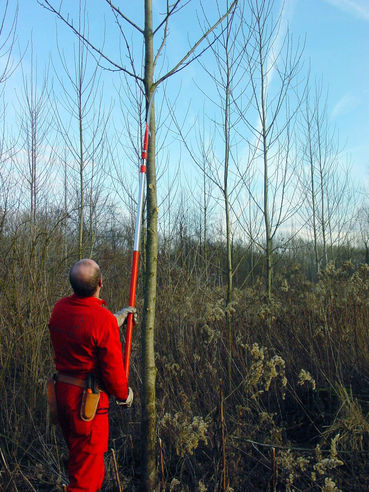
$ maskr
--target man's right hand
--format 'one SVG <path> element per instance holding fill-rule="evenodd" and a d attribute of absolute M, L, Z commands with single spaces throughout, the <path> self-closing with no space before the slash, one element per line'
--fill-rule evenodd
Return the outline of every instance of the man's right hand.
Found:
<path fill-rule="evenodd" d="M 118 324 L 119 327 L 123 326 L 123 325 L 126 321 L 129 314 L 132 313 L 133 315 L 133 320 L 136 324 L 137 320 L 136 308 L 129 306 L 128 307 L 124 307 L 123 309 L 116 313 L 114 313 L 115 318 L 116 317 Z"/>
<path fill-rule="evenodd" d="M 129 386 L 128 391 L 128 395 L 126 400 L 116 400 L 116 404 L 119 406 L 121 406 L 124 408 L 129 408 L 132 406 L 133 400 L 133 391 Z"/>

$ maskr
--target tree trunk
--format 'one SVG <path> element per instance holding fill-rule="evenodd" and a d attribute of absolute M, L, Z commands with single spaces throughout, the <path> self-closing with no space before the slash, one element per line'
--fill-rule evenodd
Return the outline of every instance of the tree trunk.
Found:
<path fill-rule="evenodd" d="M 263 212 L 265 227 L 265 238 L 266 242 L 265 246 L 266 262 L 266 290 L 268 299 L 271 299 L 272 289 L 272 279 L 273 269 L 272 260 L 273 244 L 269 211 L 269 190 L 268 145 L 266 136 L 267 132 L 266 125 L 266 114 L 264 92 L 264 81 L 263 65 L 261 61 L 261 66 L 262 92 L 261 96 L 262 118 L 261 125 L 262 123 L 263 153 L 263 160 L 264 174 L 263 178 L 264 190 L 264 197 Z"/>
<path fill-rule="evenodd" d="M 142 351 L 143 373 L 142 402 L 142 436 L 143 458 L 143 474 L 142 489 L 146 492 L 151 492 L 155 490 L 157 478 L 156 467 L 156 421 L 155 388 L 156 372 L 154 346 L 154 331 L 156 296 L 157 266 L 158 245 L 157 224 L 158 213 L 155 162 L 155 118 L 154 105 L 152 105 L 150 120 L 150 137 L 147 164 L 147 233 L 146 256 L 146 274 L 144 296 L 144 312 L 142 332 Z M 145 0 L 145 91 L 147 108 L 153 92 L 153 41 L 151 0 Z"/>
<path fill-rule="evenodd" d="M 310 125 L 309 126 L 309 143 L 310 165 L 311 195 L 312 210 L 313 230 L 314 253 L 315 265 L 315 274 L 319 274 L 319 266 L 318 245 L 317 233 L 316 214 L 316 208 L 315 185 L 315 177 L 313 159 L 311 144 Z"/>
<path fill-rule="evenodd" d="M 326 267 L 328 262 L 327 249 L 326 233 L 325 200 L 325 175 L 323 167 L 322 146 L 321 136 L 320 131 L 320 127 L 318 124 L 317 127 L 318 140 L 319 164 L 320 191 L 321 209 L 320 216 L 322 235 L 322 245 L 323 249 L 322 254 L 322 269 L 324 270 Z"/>
<path fill-rule="evenodd" d="M 227 285 L 226 308 L 226 326 L 228 342 L 228 360 L 227 364 L 228 390 L 231 393 L 232 365 L 232 336 L 231 313 L 229 307 L 232 301 L 233 281 L 232 255 L 231 236 L 230 211 L 228 187 L 229 162 L 230 154 L 230 144 L 229 139 L 230 125 L 229 121 L 230 99 L 230 75 L 228 63 L 227 64 L 227 79 L 225 99 L 225 116 L 224 125 L 225 147 L 224 183 L 224 196 L 225 208 L 226 230 L 227 269 Z M 228 61 L 228 51 L 226 50 L 227 63 Z"/>
<path fill-rule="evenodd" d="M 79 225 L 79 236 L 78 245 L 79 259 L 83 259 L 83 239 L 84 217 L 84 163 L 83 140 L 83 127 L 82 104 L 82 90 L 81 75 L 79 78 L 78 103 L 78 107 L 79 115 L 78 113 L 79 125 L 79 174 L 80 184 Z M 79 51 L 81 48 L 81 40 L 79 40 Z M 80 68 L 80 50 L 79 53 L 79 58 L 78 63 Z"/>

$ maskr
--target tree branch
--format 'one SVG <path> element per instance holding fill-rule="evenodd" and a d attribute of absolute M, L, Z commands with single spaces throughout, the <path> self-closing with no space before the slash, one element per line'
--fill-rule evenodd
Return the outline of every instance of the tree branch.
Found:
<path fill-rule="evenodd" d="M 140 77 L 136 74 L 127 69 L 115 62 L 92 43 L 80 32 L 74 27 L 73 22 L 68 20 L 64 15 L 51 4 L 49 0 L 37 0 L 40 6 L 53 13 L 71 29 L 85 44 L 89 48 L 100 56 L 111 65 L 112 65 L 113 69 L 109 69 L 105 67 L 101 67 L 107 70 L 121 71 L 132 77 L 136 80 L 143 82 L 143 78 Z"/>
<path fill-rule="evenodd" d="M 109 5 L 113 11 L 121 17 L 128 23 L 142 34 L 144 34 L 144 31 L 132 21 L 127 17 L 123 14 L 119 8 L 112 4 L 111 0 L 105 0 Z"/>
<path fill-rule="evenodd" d="M 168 8 L 167 10 L 167 14 L 163 20 L 157 27 L 153 32 L 153 35 L 155 35 L 161 28 L 165 23 L 167 26 L 170 17 L 175 11 L 176 8 L 181 1 L 182 0 L 177 0 L 171 9 Z M 181 6 L 181 7 L 179 10 L 183 9 L 189 2 L 189 0 L 188 0 L 185 5 Z"/>
<path fill-rule="evenodd" d="M 187 66 L 199 57 L 205 51 L 214 43 L 210 43 L 201 53 L 185 63 L 191 56 L 196 50 L 201 43 L 208 37 L 210 33 L 216 29 L 230 13 L 234 8 L 239 0 L 234 0 L 227 12 L 211 27 L 207 30 L 180 61 L 168 72 L 157 81 L 154 86 L 161 84 L 165 80 L 182 69 Z"/>

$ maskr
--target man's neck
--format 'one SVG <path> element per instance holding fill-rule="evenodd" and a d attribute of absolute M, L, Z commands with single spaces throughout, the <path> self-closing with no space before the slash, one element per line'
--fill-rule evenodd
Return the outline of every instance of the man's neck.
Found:
<path fill-rule="evenodd" d="M 93 295 L 93 297 L 98 298 L 100 297 L 100 292 L 101 288 L 98 288 Z"/>

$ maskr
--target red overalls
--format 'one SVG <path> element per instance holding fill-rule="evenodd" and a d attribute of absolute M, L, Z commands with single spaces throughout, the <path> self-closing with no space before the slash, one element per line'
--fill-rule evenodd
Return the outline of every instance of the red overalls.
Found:
<path fill-rule="evenodd" d="M 69 449 L 68 471 L 70 482 L 67 491 L 72 492 L 95 492 L 101 488 L 104 476 L 104 454 L 108 448 L 108 393 L 124 401 L 128 395 L 128 386 L 123 364 L 122 350 L 117 322 L 113 314 L 105 308 L 106 302 L 95 297 L 81 298 L 74 295 L 59 300 L 54 308 L 49 324 L 50 333 L 55 355 L 55 363 L 57 371 L 79 378 L 85 378 L 87 374 L 95 374 L 107 392 L 100 393 L 100 400 L 95 418 L 87 423 L 80 418 L 81 399 L 83 390 L 77 386 L 60 382 L 56 382 L 56 392 L 59 422 Z"/>

